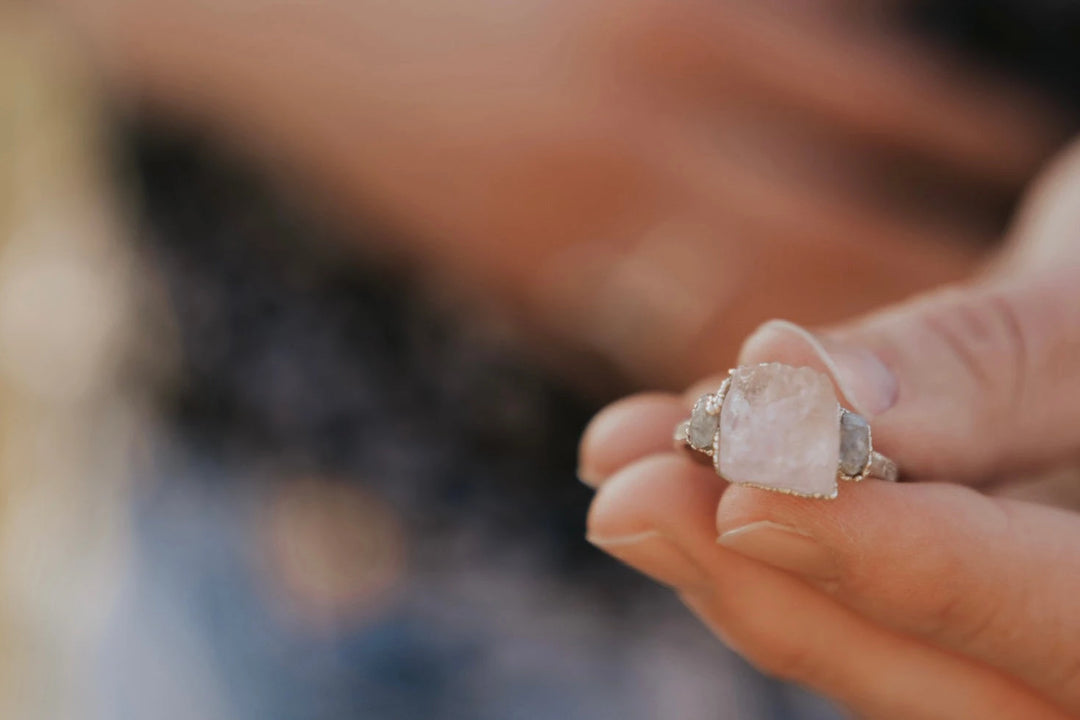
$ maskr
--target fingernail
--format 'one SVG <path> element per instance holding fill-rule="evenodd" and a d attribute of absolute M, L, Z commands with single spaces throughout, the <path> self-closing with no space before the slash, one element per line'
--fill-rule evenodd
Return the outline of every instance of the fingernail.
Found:
<path fill-rule="evenodd" d="M 705 572 L 683 551 L 672 541 L 656 530 L 647 530 L 638 533 L 616 536 L 598 536 L 591 534 L 586 537 L 589 542 L 611 555 L 660 582 L 670 586 L 681 588 L 693 588 L 705 586 Z"/>
<path fill-rule="evenodd" d="M 717 542 L 726 548 L 742 555 L 785 571 L 792 572 L 812 580 L 827 581 L 836 579 L 839 573 L 837 563 L 831 553 L 807 534 L 790 527 L 767 520 L 753 522 L 727 531 L 720 535 Z"/>
<path fill-rule="evenodd" d="M 603 409 L 591 419 L 584 431 L 579 443 L 577 476 L 584 485 L 597 489 L 607 476 L 597 468 L 596 456 L 598 448 L 608 448 L 612 443 L 620 440 L 621 430 L 626 424 L 622 403 L 616 403 Z"/>
<path fill-rule="evenodd" d="M 785 320 L 771 320 L 758 328 L 744 344 L 743 355 L 770 355 L 770 347 L 787 340 L 794 339 L 804 344 L 818 359 L 854 410 L 869 418 L 884 412 L 896 403 L 898 383 L 894 375 L 875 353 L 867 348 L 840 341 L 834 338 L 819 336 L 796 324 Z"/>

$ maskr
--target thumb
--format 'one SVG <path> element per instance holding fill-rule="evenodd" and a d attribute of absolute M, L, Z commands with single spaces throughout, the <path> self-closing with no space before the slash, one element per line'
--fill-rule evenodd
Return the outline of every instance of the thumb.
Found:
<path fill-rule="evenodd" d="M 785 321 L 769 321 L 747 339 L 740 355 L 740 363 L 772 361 L 815 367 L 831 376 L 838 390 L 853 408 L 874 420 L 874 447 L 895 457 L 905 472 L 923 477 L 982 478 L 1067 458 L 1080 448 L 1080 262 L 1080 171 L 1080 144 L 1036 188 L 1016 228 L 1016 241 L 991 274 L 962 286 L 947 287 L 838 327 L 812 332 Z"/>
<path fill-rule="evenodd" d="M 727 549 L 797 575 L 875 623 L 1000 670 L 1019 679 L 1074 713 L 1080 712 L 1080 662 L 1075 641 L 1080 635 L 1080 611 L 1075 600 L 1080 589 L 1080 559 L 1075 550 L 1080 540 L 1080 517 L 1057 509 L 989 497 L 969 488 L 946 483 L 901 484 L 869 482 L 847 489 L 833 502 L 817 503 L 735 486 L 726 489 L 716 511 L 719 543 Z"/>

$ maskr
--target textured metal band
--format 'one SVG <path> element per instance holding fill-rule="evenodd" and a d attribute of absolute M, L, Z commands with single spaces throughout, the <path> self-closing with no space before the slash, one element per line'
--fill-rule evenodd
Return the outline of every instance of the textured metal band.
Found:
<path fill-rule="evenodd" d="M 899 474 L 896 462 L 876 451 L 871 451 L 870 458 L 867 468 L 864 472 L 863 476 L 890 482 L 897 482 Z"/>

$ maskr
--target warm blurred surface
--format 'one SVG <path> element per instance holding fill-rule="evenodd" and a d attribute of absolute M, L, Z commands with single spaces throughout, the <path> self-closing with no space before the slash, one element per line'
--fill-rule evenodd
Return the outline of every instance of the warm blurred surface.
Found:
<path fill-rule="evenodd" d="M 1002 73 L 988 73 L 943 46 L 918 43 L 907 29 L 908 5 L 882 2 L 860 12 L 833 0 L 788 5 L 730 0 L 529 0 L 525 2 L 323 2 L 295 4 L 56 0 L 78 22 L 97 58 L 126 93 L 225 135 L 293 185 L 295 193 L 316 196 L 351 224 L 374 219 L 396 232 L 362 240 L 364 252 L 397 258 L 484 310 L 497 297 L 500 311 L 557 342 L 536 343 L 534 350 L 589 350 L 637 382 L 678 386 L 728 363 L 739 339 L 762 320 L 779 315 L 810 325 L 836 320 L 972 272 L 982 247 L 994 240 L 1012 197 L 1068 131 L 1056 105 Z"/>
<path fill-rule="evenodd" d="M 1046 93 L 1032 91 L 1031 77 L 986 71 L 896 42 L 901 3 L 855 12 L 849 2 L 814 2 L 798 14 L 777 12 L 775 3 L 660 4 L 656 3 L 319 3 L 271 5 L 56 1 L 87 34 L 72 43 L 27 10 L 0 10 L 0 716 L 16 718 L 459 718 L 463 719 L 832 718 L 824 703 L 759 675 L 701 631 L 674 599 L 601 556 L 581 539 L 589 492 L 574 479 L 577 434 L 612 389 L 681 381 L 726 366 L 742 332 L 772 314 L 813 322 L 834 319 L 971 272 L 995 237 L 1017 191 L 1064 134 L 1070 79 L 1055 71 L 1072 49 L 1042 14 L 1005 4 L 1000 11 L 1034 19 L 1010 36 L 963 2 L 922 12 L 999 60 L 1047 79 Z M 110 71 L 109 96 L 94 74 L 99 62 Z M 1024 28 L 1049 45 L 1022 42 Z"/>
<path fill-rule="evenodd" d="M 133 301 L 131 249 L 101 156 L 102 117 L 91 79 L 80 70 L 81 63 L 49 28 L 14 8 L 0 10 L 0 406 L 0 716 L 15 718 L 78 717 L 95 690 L 92 680 L 106 619 L 122 586 L 128 536 L 126 497 L 129 484 L 131 446 L 139 416 L 128 388 L 122 381 L 136 307 Z"/>

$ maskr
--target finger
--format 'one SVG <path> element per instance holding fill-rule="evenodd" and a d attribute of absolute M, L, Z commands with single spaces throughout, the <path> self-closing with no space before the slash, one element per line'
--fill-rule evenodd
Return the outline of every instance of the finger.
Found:
<path fill-rule="evenodd" d="M 782 15 L 747 3 L 693 3 L 659 4 L 653 14 L 643 14 L 637 39 L 652 67 L 665 67 L 680 77 L 705 77 L 724 84 L 724 97 L 737 93 L 760 96 L 767 104 L 812 115 L 843 132 L 948 161 L 979 176 L 1014 183 L 1027 177 L 1049 153 L 1066 129 L 1043 102 L 1015 87 L 991 84 L 926 48 L 910 46 L 870 28 L 858 32 L 831 21 L 788 12 Z"/>
<path fill-rule="evenodd" d="M 1080 367 L 1067 359 L 1080 355 L 1080 304 L 1070 305 L 1072 278 L 1048 278 L 1042 283 L 942 291 L 869 316 L 849 327 L 815 334 L 785 321 L 767 322 L 744 343 L 740 363 L 773 361 L 813 367 L 830 374 L 840 393 L 856 411 L 874 419 L 874 446 L 893 456 L 908 475 L 978 482 L 1013 471 L 1065 460 L 1074 454 L 1080 441 L 1075 429 L 1080 390 Z"/>
<path fill-rule="evenodd" d="M 789 246 L 792 253 L 804 253 L 814 266 L 827 266 L 829 253 L 838 256 L 835 264 L 844 269 L 848 285 L 860 285 L 860 278 L 849 270 L 852 266 L 888 285 L 905 286 L 909 292 L 926 287 L 928 283 L 955 280 L 972 271 L 979 250 L 989 239 L 984 232 L 971 229 L 968 223 L 942 223 L 909 210 L 891 209 L 850 188 L 842 178 L 828 176 L 839 162 L 832 156 L 829 168 L 815 167 L 813 161 L 796 161 L 794 152 L 776 153 L 777 140 L 769 137 L 759 141 L 772 149 L 756 157 L 746 148 L 754 143 L 746 134 L 739 135 L 735 150 L 715 141 L 715 127 L 701 129 L 687 128 L 687 144 L 669 155 L 678 172 L 691 180 L 691 193 L 705 209 L 705 215 L 721 217 L 737 227 L 746 228 L 775 246 Z M 824 250 L 826 257 L 818 260 L 812 253 Z"/>
<path fill-rule="evenodd" d="M 612 475 L 626 466 L 651 455 L 662 454 L 672 450 L 674 430 L 678 424 L 686 419 L 696 399 L 704 393 L 715 391 L 727 376 L 725 372 L 698 382 L 681 395 L 657 392 L 641 393 L 621 399 L 605 407 L 587 425 L 579 445 L 578 477 L 586 485 L 597 489 Z"/>
<path fill-rule="evenodd" d="M 1000 669 L 1019 678 L 1073 712 L 1080 712 L 1080 609 L 1076 602 L 1080 589 L 1080 516 L 1051 508 L 989 497 L 959 485 L 868 483 L 844 487 L 836 502 L 808 502 L 745 488 L 731 488 L 718 507 L 717 524 L 723 546 L 799 575 L 874 621 Z"/>
<path fill-rule="evenodd" d="M 687 417 L 687 408 L 678 396 L 661 393 L 643 393 L 619 400 L 603 409 L 587 426 L 580 443 L 578 477 L 586 485 L 597 488 L 612 474 L 628 464 L 649 455 L 666 452 L 672 449 L 673 431 L 677 424 Z"/>
<path fill-rule="evenodd" d="M 767 322 L 743 344 L 741 362 L 775 361 L 815 367 L 831 375 L 839 390 L 856 410 L 875 418 L 874 439 L 880 450 L 893 454 L 905 470 L 915 475 L 972 481 L 1069 459 L 1080 449 L 1080 435 L 1076 431 L 1080 402 L 1080 272 L 1080 245 L 1067 241 L 1080 219 L 1080 145 L 1056 167 L 1031 197 L 1016 229 L 1016 247 L 994 273 L 967 285 L 948 288 L 872 314 L 847 325 L 813 334 L 788 322 Z"/>
<path fill-rule="evenodd" d="M 715 632 L 762 670 L 809 686 L 846 704 L 860 716 L 901 719 L 981 717 L 1007 718 L 1064 717 L 1029 692 L 995 671 L 947 654 L 874 625 L 792 576 L 747 560 L 716 545 L 714 509 L 725 491 L 712 472 L 671 456 L 650 458 L 624 469 L 599 491 L 589 515 L 589 539 L 621 560 L 675 587 Z"/>
<path fill-rule="evenodd" d="M 583 434 L 579 447 L 578 477 L 586 485 L 597 489 L 609 477 L 627 465 L 651 455 L 666 453 L 672 449 L 674 428 L 686 419 L 696 399 L 704 393 L 715 391 L 727 376 L 726 373 L 697 382 L 682 395 L 654 392 L 637 394 L 619 400 L 605 407 L 590 421 Z"/>
<path fill-rule="evenodd" d="M 993 496 L 1046 505 L 1074 512 L 1080 512 L 1080 467 L 1069 465 L 1018 477 L 1013 477 L 992 486 L 979 489 Z"/>
<path fill-rule="evenodd" d="M 687 552 L 683 532 L 693 532 L 693 537 L 715 535 L 712 516 L 726 484 L 708 469 L 668 454 L 645 458 L 622 469 L 600 489 L 590 509 L 587 525 L 587 537 L 590 542 L 660 582 L 684 590 L 706 590 L 707 576 L 703 566 Z M 675 532 L 671 525 L 680 522 L 689 523 L 684 531 Z"/>
<path fill-rule="evenodd" d="M 679 134 L 685 143 L 670 142 L 667 159 L 674 175 L 691 177 L 705 207 L 718 209 L 723 215 L 754 227 L 763 235 L 793 236 L 828 242 L 849 239 L 856 249 L 882 244 L 928 248 L 955 247 L 976 248 L 987 243 L 989 233 L 969 216 L 932 211 L 926 202 L 915 208 L 910 202 L 898 202 L 881 181 L 889 172 L 874 155 L 842 134 L 816 132 L 748 112 L 729 111 L 720 118 L 689 112 L 679 116 L 673 134 Z M 894 176 L 889 181 L 895 189 L 897 180 Z M 983 191 L 983 209 L 988 201 Z"/>

